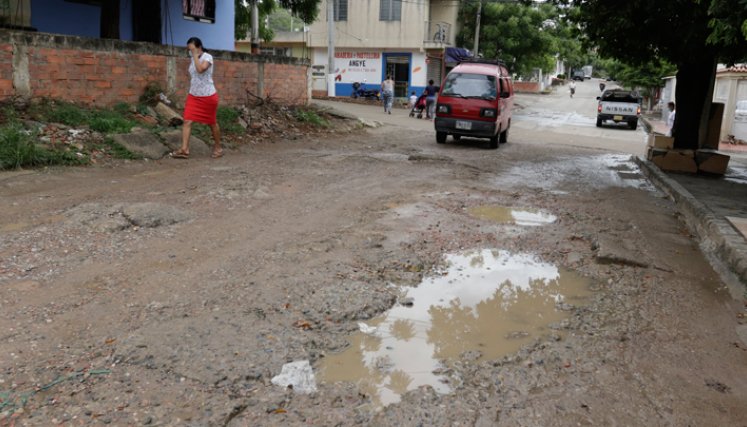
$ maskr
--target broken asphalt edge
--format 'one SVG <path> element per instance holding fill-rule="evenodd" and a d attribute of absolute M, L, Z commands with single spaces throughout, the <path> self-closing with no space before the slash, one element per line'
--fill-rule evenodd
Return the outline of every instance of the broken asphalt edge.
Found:
<path fill-rule="evenodd" d="M 735 297 L 742 298 L 747 290 L 747 241 L 726 219 L 718 217 L 679 183 L 669 177 L 650 161 L 637 156 L 632 156 L 644 174 L 658 189 L 666 194 L 671 198 L 682 215 L 688 228 L 698 237 L 701 248 L 711 264 L 727 284 Z"/>

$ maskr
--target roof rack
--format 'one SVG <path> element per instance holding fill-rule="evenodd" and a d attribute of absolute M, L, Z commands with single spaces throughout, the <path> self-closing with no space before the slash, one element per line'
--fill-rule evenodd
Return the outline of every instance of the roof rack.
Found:
<path fill-rule="evenodd" d="M 506 66 L 505 62 L 503 60 L 497 59 L 475 58 L 466 58 L 459 62 L 462 63 L 482 63 L 489 64 Z"/>

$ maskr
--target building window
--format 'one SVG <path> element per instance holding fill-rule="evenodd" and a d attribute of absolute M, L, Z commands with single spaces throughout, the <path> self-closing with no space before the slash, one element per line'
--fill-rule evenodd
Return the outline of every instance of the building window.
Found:
<path fill-rule="evenodd" d="M 334 21 L 347 21 L 348 9 L 348 0 L 334 0 Z"/>
<path fill-rule="evenodd" d="M 186 19 L 202 22 L 210 23 L 214 23 L 215 21 L 216 0 L 182 0 L 183 16 Z"/>
<path fill-rule="evenodd" d="M 401 8 L 402 0 L 380 0 L 380 21 L 401 21 Z"/>

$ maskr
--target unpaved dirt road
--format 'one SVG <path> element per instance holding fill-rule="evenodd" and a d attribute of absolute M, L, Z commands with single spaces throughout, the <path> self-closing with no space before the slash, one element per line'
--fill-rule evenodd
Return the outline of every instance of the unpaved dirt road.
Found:
<path fill-rule="evenodd" d="M 643 152 L 641 132 L 593 127 L 593 91 L 579 87 L 573 108 L 564 91 L 549 97 L 523 97 L 508 144 L 493 152 L 477 140 L 437 145 L 427 123 L 370 109 L 370 117 L 392 121 L 383 127 L 329 138 L 255 145 L 214 160 L 207 158 L 128 163 L 114 167 L 0 173 L 0 425 L 33 425 L 426 426 L 569 426 L 584 425 L 747 426 L 747 348 L 734 331 L 744 315 L 744 302 L 723 284 L 678 218 L 671 202 L 645 182 L 625 153 Z M 304 394 L 271 383 L 287 362 L 309 360 L 316 378 L 316 392 Z M 356 351 L 377 356 L 351 367 L 330 362 Z M 487 293 L 464 284 L 479 276 L 494 281 Z M 332 379 L 348 367 L 361 381 Z M 408 358 L 422 360 L 419 371 L 405 367 Z M 361 337 L 361 327 L 381 329 Z"/>

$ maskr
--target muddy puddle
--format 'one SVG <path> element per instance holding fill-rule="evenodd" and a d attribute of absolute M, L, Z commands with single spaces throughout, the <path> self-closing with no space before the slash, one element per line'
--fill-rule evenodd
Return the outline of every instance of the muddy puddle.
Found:
<path fill-rule="evenodd" d="M 497 178 L 496 183 L 505 186 L 523 186 L 550 191 L 560 191 L 578 190 L 579 183 L 583 183 L 581 190 L 598 189 L 613 187 L 623 187 L 636 188 L 648 191 L 656 191 L 641 172 L 639 167 L 634 163 L 630 155 L 618 154 L 605 154 L 593 156 L 560 158 L 553 161 L 542 163 L 527 163 L 516 166 Z"/>
<path fill-rule="evenodd" d="M 398 402 L 402 394 L 423 385 L 431 385 L 439 394 L 452 391 L 447 378 L 438 372 L 443 368 L 441 360 L 456 359 L 469 350 L 479 352 L 478 360 L 492 360 L 517 351 L 524 345 L 550 331 L 548 326 L 568 317 L 568 305 L 583 305 L 591 293 L 589 280 L 577 274 L 540 261 L 531 255 L 492 250 L 479 250 L 447 255 L 445 268 L 424 279 L 418 287 L 409 289 L 402 303 L 369 322 L 360 325 L 361 331 L 350 337 L 351 346 L 341 353 L 329 355 L 321 361 L 319 375 L 322 382 L 350 381 L 355 383 L 380 406 Z"/>
<path fill-rule="evenodd" d="M 467 209 L 468 213 L 472 216 L 481 219 L 502 224 L 510 224 L 522 226 L 539 226 L 555 222 L 557 218 L 553 215 L 536 209 L 517 209 L 503 206 L 493 205 L 481 205 Z"/>

